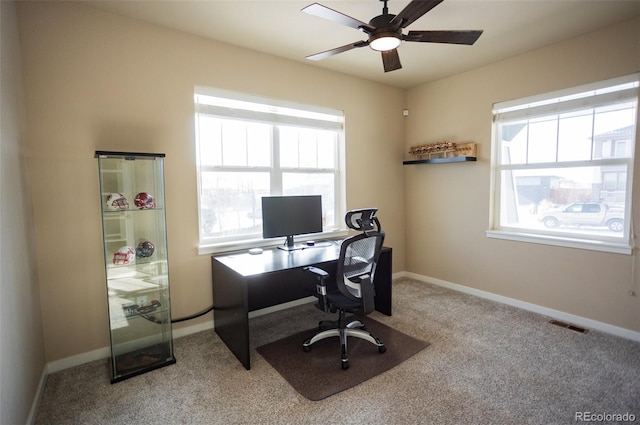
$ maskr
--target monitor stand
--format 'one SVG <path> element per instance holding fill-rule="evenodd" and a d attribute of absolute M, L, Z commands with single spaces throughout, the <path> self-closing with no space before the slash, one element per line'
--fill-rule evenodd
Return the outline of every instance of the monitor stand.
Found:
<path fill-rule="evenodd" d="M 279 248 L 279 249 L 291 252 L 292 251 L 299 250 L 303 249 L 307 247 L 306 245 L 298 244 L 294 244 L 294 239 L 293 235 L 286 237 L 286 242 L 284 246 L 281 245 L 277 247 Z"/>

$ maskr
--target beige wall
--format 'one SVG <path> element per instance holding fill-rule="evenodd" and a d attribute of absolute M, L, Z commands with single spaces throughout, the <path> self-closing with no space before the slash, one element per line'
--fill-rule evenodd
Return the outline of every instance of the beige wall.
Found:
<path fill-rule="evenodd" d="M 631 276 L 632 257 L 612 254 L 488 239 L 490 130 L 492 103 L 639 71 L 638 20 L 404 92 L 393 88 L 149 25 L 75 4 L 55 2 L 21 2 L 17 5 L 22 49 L 28 126 L 29 166 L 31 173 L 39 280 L 47 362 L 107 347 L 108 329 L 101 237 L 97 165 L 93 155 L 95 149 L 166 152 L 166 187 L 172 306 L 173 317 L 188 315 L 211 305 L 210 257 L 197 255 L 197 212 L 192 92 L 196 84 L 345 110 L 346 119 L 348 207 L 378 205 L 388 244 L 394 248 L 394 272 L 405 270 L 567 312 L 636 331 L 640 330 L 639 299 L 626 294 L 635 285 Z M 401 166 L 410 145 L 441 140 L 478 141 L 480 158 L 477 163 Z M 174 329 L 210 321 L 210 316 L 175 325 Z M 410 108 L 410 117 L 402 118 L 402 108 Z"/>
<path fill-rule="evenodd" d="M 478 163 L 470 163 L 405 166 L 407 237 L 405 266 L 407 271 L 482 290 L 640 332 L 640 305 L 638 297 L 628 295 L 629 289 L 638 292 L 637 278 L 632 276 L 633 256 L 491 239 L 485 236 L 489 220 L 491 134 L 491 109 L 493 103 L 551 91 L 640 71 L 640 20 L 636 19 L 598 32 L 515 57 L 505 61 L 409 90 L 407 94 L 407 106 L 410 111 L 405 131 L 405 150 L 416 144 L 446 140 L 461 142 L 474 141 L 479 144 Z M 634 194 L 636 230 L 638 226 L 640 182 L 636 179 Z"/>
<path fill-rule="evenodd" d="M 403 172 L 402 168 L 404 91 L 243 49 L 156 27 L 79 5 L 57 2 L 20 2 L 18 12 L 24 67 L 30 165 L 33 189 L 37 249 L 47 361 L 53 361 L 108 346 L 108 328 L 98 188 L 97 163 L 93 156 L 95 150 L 166 152 L 166 191 L 172 312 L 175 318 L 201 311 L 212 303 L 210 257 L 197 255 L 197 205 L 193 113 L 193 91 L 196 84 L 344 110 L 346 118 L 347 184 L 347 207 L 378 206 L 389 246 L 394 247 L 394 271 L 404 270 Z M 174 329 L 211 320 L 211 315 L 177 325 Z"/>
<path fill-rule="evenodd" d="M 16 13 L 14 2 L 1 1 L 0 6 L 0 156 L 0 323 L 0 424 L 27 423 L 41 378 L 44 378 L 45 362 L 41 310 L 37 276 L 31 203 L 27 165 L 25 134 L 25 116 L 22 86 L 22 72 Z"/>

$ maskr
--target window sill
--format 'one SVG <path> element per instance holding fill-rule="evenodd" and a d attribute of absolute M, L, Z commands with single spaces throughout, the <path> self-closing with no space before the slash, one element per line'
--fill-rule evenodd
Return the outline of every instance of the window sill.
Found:
<path fill-rule="evenodd" d="M 276 238 L 272 239 L 256 239 L 236 241 L 231 241 L 202 245 L 198 246 L 198 254 L 203 255 L 220 254 L 235 251 L 247 250 L 254 247 L 267 248 L 272 248 L 283 244 L 284 238 Z M 295 242 L 299 243 L 311 240 L 317 241 L 335 238 L 345 238 L 348 234 L 348 230 L 335 230 L 316 234 L 302 235 L 295 237 Z"/>
<path fill-rule="evenodd" d="M 627 244 L 601 241 L 594 241 L 575 238 L 541 235 L 522 232 L 506 231 L 502 230 L 486 230 L 486 236 L 492 238 L 522 242 L 533 243 L 556 246 L 605 252 L 630 255 L 632 254 L 633 248 Z"/>

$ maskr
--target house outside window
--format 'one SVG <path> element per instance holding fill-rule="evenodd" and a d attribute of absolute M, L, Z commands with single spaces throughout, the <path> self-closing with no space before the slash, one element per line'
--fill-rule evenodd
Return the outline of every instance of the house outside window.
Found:
<path fill-rule="evenodd" d="M 322 195 L 323 221 L 323 236 L 313 235 L 317 238 L 345 234 L 344 230 L 340 229 L 346 208 L 345 195 L 343 112 L 334 110 L 279 101 L 206 88 L 197 88 L 194 96 L 198 187 L 200 252 L 205 253 L 256 246 L 279 242 L 262 239 L 262 221 L 261 200 L 262 196 L 297 195 Z"/>
<path fill-rule="evenodd" d="M 638 96 L 638 73 L 634 75 L 529 98 L 495 104 L 493 114 L 492 171 L 492 208 L 487 236 L 491 237 L 631 254 L 631 199 Z"/>

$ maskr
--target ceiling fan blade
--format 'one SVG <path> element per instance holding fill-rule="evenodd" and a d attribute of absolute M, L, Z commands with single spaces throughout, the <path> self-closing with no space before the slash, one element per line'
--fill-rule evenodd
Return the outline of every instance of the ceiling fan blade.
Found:
<path fill-rule="evenodd" d="M 400 12 L 394 17 L 390 23 L 390 26 L 394 26 L 401 22 L 400 28 L 405 28 L 416 20 L 418 19 L 443 1 L 444 0 L 413 0 Z"/>
<path fill-rule="evenodd" d="M 384 71 L 389 72 L 394 70 L 401 69 L 402 67 L 397 49 L 393 49 L 393 50 L 381 52 L 383 63 Z"/>
<path fill-rule="evenodd" d="M 369 43 L 366 41 L 359 41 L 354 43 L 353 43 L 322 52 L 315 54 L 307 56 L 306 58 L 311 60 L 318 61 L 340 53 L 351 50 L 351 49 L 356 48 L 367 46 Z"/>
<path fill-rule="evenodd" d="M 337 11 L 317 3 L 313 3 L 300 10 L 303 11 L 302 12 L 344 25 L 359 30 L 361 30 L 368 33 L 376 29 L 369 24 L 356 19 Z"/>
<path fill-rule="evenodd" d="M 460 31 L 409 31 L 408 34 L 402 36 L 402 39 L 406 41 L 417 42 L 422 42 L 443 43 L 454 44 L 473 45 L 484 31 L 480 30 L 462 30 Z"/>

